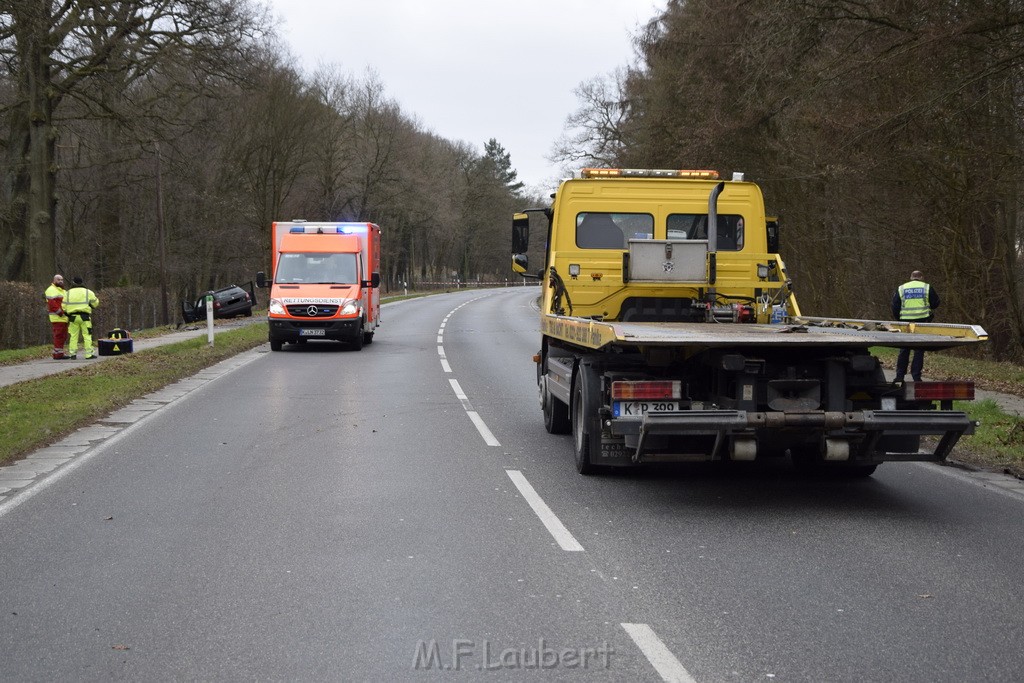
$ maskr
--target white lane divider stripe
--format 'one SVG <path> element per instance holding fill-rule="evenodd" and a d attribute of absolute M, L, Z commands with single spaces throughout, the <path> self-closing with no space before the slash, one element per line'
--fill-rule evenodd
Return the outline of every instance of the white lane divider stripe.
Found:
<path fill-rule="evenodd" d="M 669 683 L 696 683 L 689 673 L 656 634 L 648 624 L 620 623 L 652 665 L 663 680 Z"/>
<path fill-rule="evenodd" d="M 462 389 L 459 383 L 456 379 L 449 379 L 449 382 L 456 396 L 460 401 L 469 399 Z"/>
<path fill-rule="evenodd" d="M 462 389 L 457 380 L 453 378 L 449 382 L 456 396 L 460 401 L 463 408 L 488 447 L 500 447 L 500 443 L 489 429 L 484 421 L 473 408 L 466 394 Z M 443 342 L 443 336 L 445 325 L 453 313 L 463 306 L 477 299 L 459 305 L 444 318 L 437 335 L 437 348 L 442 368 L 445 373 L 451 373 L 452 369 L 446 357 Z"/>
<path fill-rule="evenodd" d="M 584 551 L 583 547 L 568 530 L 536 492 L 520 470 L 505 470 L 521 494 L 558 544 L 563 551 L 578 552 Z"/>
<path fill-rule="evenodd" d="M 471 420 L 474 424 L 488 446 L 497 447 L 501 445 L 491 432 L 477 412 L 473 410 L 468 410 L 467 413 Z"/>
<path fill-rule="evenodd" d="M 464 409 L 485 442 L 487 446 L 497 447 L 501 445 L 482 419 L 472 406 L 457 380 L 453 378 L 449 382 L 456 396 L 460 401 Z"/>

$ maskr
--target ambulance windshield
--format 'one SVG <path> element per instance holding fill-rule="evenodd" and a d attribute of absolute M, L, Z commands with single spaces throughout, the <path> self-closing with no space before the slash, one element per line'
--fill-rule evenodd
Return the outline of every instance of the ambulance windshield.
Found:
<path fill-rule="evenodd" d="M 358 284 L 358 271 L 356 255 L 352 253 L 281 253 L 279 259 L 275 282 L 279 284 Z"/>

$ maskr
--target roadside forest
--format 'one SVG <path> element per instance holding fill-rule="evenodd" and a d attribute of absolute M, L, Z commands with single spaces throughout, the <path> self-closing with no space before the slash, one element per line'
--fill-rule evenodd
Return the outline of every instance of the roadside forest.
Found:
<path fill-rule="evenodd" d="M 1024 361 L 1024 165 L 1024 1 L 1004 0 L 669 0 L 664 13 L 654 18 L 637 37 L 637 63 L 581 84 L 577 92 L 579 105 L 554 153 L 568 167 L 602 163 L 629 167 L 712 168 L 727 173 L 742 171 L 762 185 L 769 211 L 781 217 L 781 248 L 805 314 L 888 319 L 891 292 L 920 268 L 943 298 L 936 320 L 983 325 L 992 339 L 980 349 L 997 360 Z"/>
<path fill-rule="evenodd" d="M 176 319 L 178 301 L 216 286 L 250 281 L 257 270 L 268 270 L 270 222 L 295 218 L 377 222 L 385 230 L 382 277 L 387 288 L 435 280 L 464 282 L 508 277 L 509 221 L 521 191 L 510 157 L 497 140 L 466 142 L 439 138 L 387 95 L 386 86 L 372 72 L 351 75 L 340 66 L 325 66 L 311 74 L 304 73 L 277 34 L 264 6 L 251 0 L 129 0 L 98 3 L 81 0 L 1 0 L 0 17 L 0 283 L 23 284 L 36 300 L 55 272 L 83 276 L 92 289 L 133 288 L 159 298 L 164 323 Z"/>

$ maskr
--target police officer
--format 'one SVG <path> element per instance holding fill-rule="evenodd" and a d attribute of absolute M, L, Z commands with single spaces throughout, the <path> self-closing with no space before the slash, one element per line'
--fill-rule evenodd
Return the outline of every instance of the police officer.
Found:
<path fill-rule="evenodd" d="M 923 281 L 922 271 L 916 270 L 911 273 L 911 280 L 899 286 L 893 296 L 891 303 L 891 311 L 894 318 L 901 321 L 916 322 L 931 322 L 934 310 L 940 305 L 939 297 L 934 287 Z M 903 382 L 908 366 L 911 350 L 907 348 L 901 348 L 897 359 L 896 370 L 896 382 Z M 924 350 L 919 348 L 915 350 L 910 368 L 912 380 L 920 382 L 923 368 Z"/>
<path fill-rule="evenodd" d="M 63 302 L 63 309 L 69 320 L 69 331 L 68 358 L 75 359 L 78 343 L 78 334 L 81 332 L 86 359 L 95 358 L 92 343 L 92 328 L 91 315 L 94 309 L 99 306 L 99 301 L 94 292 L 83 285 L 83 279 L 77 276 L 73 278 L 74 286 L 66 292 Z"/>
<path fill-rule="evenodd" d="M 51 283 L 44 292 L 44 297 L 46 301 L 48 317 L 52 328 L 53 342 L 52 358 L 56 360 L 65 358 L 64 349 L 68 333 L 68 319 L 62 309 L 63 300 L 66 294 L 64 288 L 64 280 L 61 274 L 55 274 Z"/>

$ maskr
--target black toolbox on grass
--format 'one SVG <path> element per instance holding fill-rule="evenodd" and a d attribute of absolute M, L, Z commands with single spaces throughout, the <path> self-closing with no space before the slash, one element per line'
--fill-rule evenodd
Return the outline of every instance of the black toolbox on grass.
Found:
<path fill-rule="evenodd" d="M 133 341 L 130 336 L 130 332 L 121 328 L 116 328 L 109 332 L 106 338 L 97 340 L 99 356 L 109 356 L 120 355 L 133 352 Z"/>

